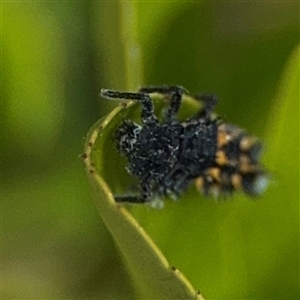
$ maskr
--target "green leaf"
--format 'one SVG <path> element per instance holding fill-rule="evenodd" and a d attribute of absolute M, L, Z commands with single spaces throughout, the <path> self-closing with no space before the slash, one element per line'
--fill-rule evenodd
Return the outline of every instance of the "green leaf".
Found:
<path fill-rule="evenodd" d="M 112 235 L 124 258 L 128 268 L 136 285 L 142 293 L 142 298 L 169 299 L 203 299 L 199 292 L 194 289 L 189 282 L 176 268 L 171 266 L 163 255 L 143 229 L 126 209 L 123 205 L 118 204 L 114 201 L 113 194 L 110 189 L 117 193 L 124 191 L 129 182 L 131 176 L 126 174 L 124 162 L 117 151 L 114 149 L 113 140 L 113 134 L 120 121 L 125 117 L 136 119 L 140 112 L 140 106 L 132 102 L 127 102 L 113 110 L 110 114 L 97 122 L 91 129 L 87 136 L 83 158 L 85 162 L 86 170 L 93 189 L 95 201 L 100 215 Z M 185 106 L 184 113 L 188 113 L 195 108 L 196 103 L 193 103 L 187 99 Z M 158 110 L 162 109 L 163 105 L 162 101 L 158 101 L 156 106 Z"/>
<path fill-rule="evenodd" d="M 280 163 L 282 156 L 287 157 L 294 153 L 295 158 L 299 159 L 299 77 L 300 55 L 300 45 L 293 52 L 290 57 L 285 68 L 275 101 L 269 117 L 269 123 L 267 135 L 269 138 L 269 144 L 272 151 L 270 154 L 270 161 L 274 168 L 279 160 Z M 288 172 L 294 165 L 294 160 L 291 160 L 291 166 L 287 166 Z M 293 133 L 296 135 L 291 139 Z M 280 146 L 284 145 L 284 147 Z"/>

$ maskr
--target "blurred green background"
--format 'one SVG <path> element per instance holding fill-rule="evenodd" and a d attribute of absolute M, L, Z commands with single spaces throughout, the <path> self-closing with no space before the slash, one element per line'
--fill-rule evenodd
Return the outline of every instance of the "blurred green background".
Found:
<path fill-rule="evenodd" d="M 144 84 L 179 84 L 194 92 L 213 92 L 219 96 L 218 113 L 231 122 L 237 124 L 265 140 L 264 163 L 272 175 L 270 189 L 255 203 L 243 196 L 236 196 L 231 200 L 218 204 L 190 191 L 180 202 L 168 202 L 162 211 L 138 207 L 129 208 L 160 248 L 170 262 L 182 271 L 207 299 L 299 299 L 299 47 L 299 3 L 294 1 L 262 2 L 145 2 L 141 1 L 133 2 L 8 2 L 2 2 L 1 123 L 1 183 L 2 299 L 54 299 L 59 298 L 136 299 L 134 288 L 112 239 L 95 209 L 80 157 L 83 150 L 83 139 L 90 126 L 114 107 L 117 103 L 98 98 L 101 87 L 117 89 L 135 89 Z"/>

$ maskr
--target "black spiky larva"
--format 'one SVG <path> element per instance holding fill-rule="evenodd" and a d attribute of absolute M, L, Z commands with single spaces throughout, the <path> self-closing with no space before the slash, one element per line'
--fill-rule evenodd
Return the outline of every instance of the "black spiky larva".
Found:
<path fill-rule="evenodd" d="M 214 95 L 189 94 L 182 86 L 150 86 L 139 89 L 138 93 L 119 92 L 102 88 L 101 96 L 110 99 L 138 100 L 141 104 L 141 116 L 142 126 L 130 120 L 124 120 L 115 133 L 116 144 L 118 151 L 128 159 L 127 169 L 130 174 L 138 178 L 140 186 L 140 193 L 136 195 L 121 195 L 115 196 L 116 202 L 145 203 L 153 203 L 158 201 L 162 205 L 161 199 L 167 196 L 177 198 L 193 182 L 199 192 L 207 196 L 221 197 L 229 195 L 236 191 L 241 191 L 251 196 L 261 195 L 268 183 L 267 175 L 259 163 L 259 159 L 262 147 L 258 139 L 236 126 L 224 123 L 218 118 L 211 116 L 218 99 Z M 181 122 L 176 118 L 184 93 L 203 103 L 203 108 L 193 116 Z M 152 93 L 159 94 L 169 100 L 169 104 L 164 113 L 163 121 L 159 121 L 154 112 L 153 102 L 151 97 Z"/>

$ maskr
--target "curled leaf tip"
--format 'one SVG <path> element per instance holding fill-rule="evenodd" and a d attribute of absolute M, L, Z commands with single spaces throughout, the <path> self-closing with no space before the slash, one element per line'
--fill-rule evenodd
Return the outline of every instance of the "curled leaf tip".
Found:
<path fill-rule="evenodd" d="M 119 106 L 106 116 L 93 125 L 86 138 L 84 152 L 81 156 L 85 164 L 87 175 L 91 183 L 92 188 L 96 205 L 99 213 L 106 226 L 112 235 L 126 262 L 128 269 L 132 276 L 135 283 L 142 293 L 144 299 L 203 299 L 184 276 L 174 267 L 170 267 L 169 263 L 141 226 L 137 222 L 124 206 L 116 203 L 111 188 L 115 191 L 120 190 L 127 184 L 128 176 L 125 170 L 123 161 L 118 152 L 115 150 L 112 137 L 120 121 L 124 117 L 130 115 L 132 116 L 140 114 L 140 107 L 131 102 L 127 102 L 126 110 Z M 157 204 L 160 208 L 164 202 L 158 200 Z M 106 91 L 101 90 L 101 92 L 106 93 Z"/>

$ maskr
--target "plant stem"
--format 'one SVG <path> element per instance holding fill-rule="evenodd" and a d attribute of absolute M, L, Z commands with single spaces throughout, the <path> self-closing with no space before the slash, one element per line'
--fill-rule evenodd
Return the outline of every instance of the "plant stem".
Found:
<path fill-rule="evenodd" d="M 125 63 L 125 80 L 126 88 L 133 91 L 137 90 L 141 86 L 142 86 L 144 81 L 143 74 L 143 69 L 142 54 L 137 32 L 138 28 L 138 24 L 136 8 L 136 1 L 120 1 L 121 27 L 121 36 L 123 44 Z"/>

